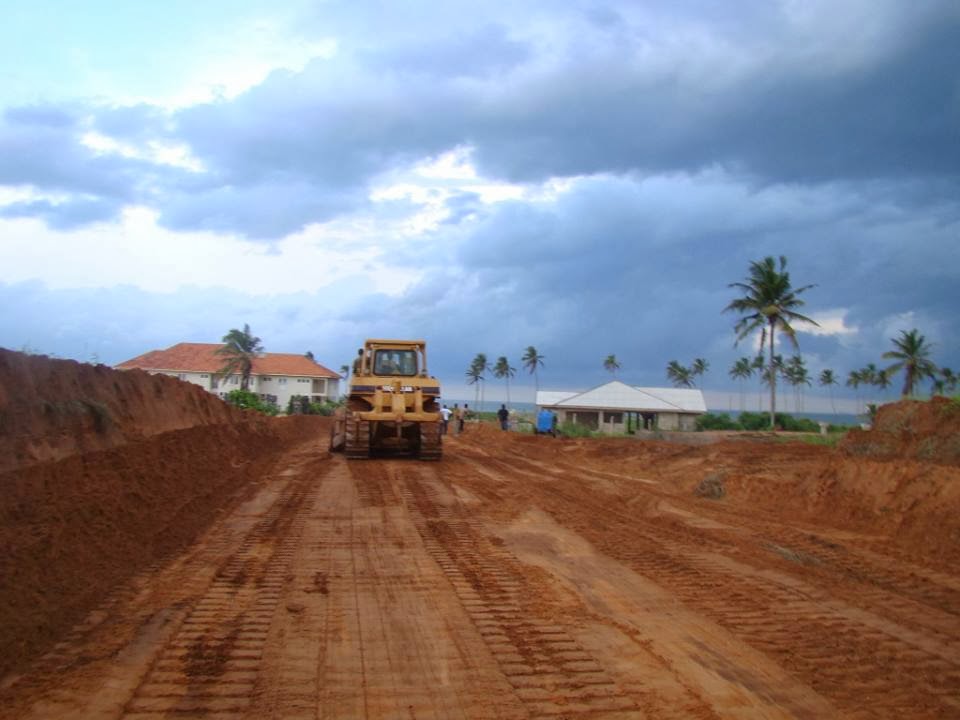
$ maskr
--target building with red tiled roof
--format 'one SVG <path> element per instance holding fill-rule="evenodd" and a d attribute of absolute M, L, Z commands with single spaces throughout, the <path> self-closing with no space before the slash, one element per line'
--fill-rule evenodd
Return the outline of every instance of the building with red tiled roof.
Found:
<path fill-rule="evenodd" d="M 339 396 L 340 375 L 304 355 L 285 353 L 265 353 L 254 360 L 249 389 L 263 399 L 272 401 L 282 408 L 286 407 L 291 396 L 307 396 L 312 403 L 334 400 Z M 240 388 L 239 374 L 223 375 L 221 371 L 227 360 L 216 352 L 224 345 L 212 343 L 179 343 L 164 350 L 154 350 L 117 365 L 117 369 L 141 369 L 153 374 L 165 374 L 197 385 L 223 398 L 231 390 Z"/>

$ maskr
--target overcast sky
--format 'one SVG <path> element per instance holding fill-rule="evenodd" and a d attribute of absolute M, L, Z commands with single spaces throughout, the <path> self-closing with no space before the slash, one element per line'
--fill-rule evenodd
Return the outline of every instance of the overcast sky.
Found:
<path fill-rule="evenodd" d="M 752 260 L 785 254 L 794 285 L 817 284 L 803 296 L 821 329 L 797 335 L 813 375 L 828 366 L 840 375 L 879 359 L 901 329 L 918 328 L 933 344 L 936 363 L 960 369 L 960 4 L 953 0 L 849 0 L 414 2 L 212 0 L 151 2 L 40 0 L 4 7 L 0 40 L 0 346 L 113 364 L 180 341 L 217 342 L 231 328 L 248 323 L 270 352 L 306 352 L 336 371 L 366 337 L 424 337 L 430 344 L 434 372 L 456 389 L 475 353 L 507 357 L 520 370 L 522 349 L 533 344 L 545 357 L 541 387 L 582 390 L 610 379 L 602 359 L 614 353 L 622 365 L 619 378 L 635 385 L 665 385 L 667 361 L 704 357 L 712 364 L 703 387 L 720 391 L 736 388 L 726 374 L 735 358 L 754 352 L 749 341 L 734 348 L 733 316 L 721 313 Z"/>

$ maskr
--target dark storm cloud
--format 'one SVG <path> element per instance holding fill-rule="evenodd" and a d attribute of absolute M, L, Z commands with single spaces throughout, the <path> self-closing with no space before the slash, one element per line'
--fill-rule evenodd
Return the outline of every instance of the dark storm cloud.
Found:
<path fill-rule="evenodd" d="M 819 365 L 845 371 L 878 361 L 895 333 L 888 330 L 897 316 L 908 316 L 936 342 L 938 363 L 960 365 L 960 320 L 952 310 L 960 280 L 960 226 L 951 209 L 929 203 L 918 216 L 912 209 L 879 203 L 891 194 L 891 188 L 876 188 L 874 195 L 861 195 L 855 186 L 836 186 L 815 191 L 789 186 L 754 191 L 720 175 L 693 181 L 684 178 L 639 184 L 623 178 L 596 178 L 583 181 L 551 204 L 504 203 L 482 218 L 473 232 L 458 235 L 456 252 L 463 274 L 454 281 L 432 275 L 423 284 L 437 296 L 425 302 L 415 287 L 400 306 L 404 317 L 418 317 L 446 346 L 459 347 L 464 368 L 474 353 L 509 354 L 515 361 L 528 343 L 553 356 L 553 369 L 545 376 L 557 386 L 604 380 L 600 361 L 612 351 L 624 362 L 624 378 L 639 384 L 664 384 L 663 368 L 671 358 L 687 362 L 698 356 L 708 358 L 716 368 L 709 387 L 733 387 L 725 373 L 736 357 L 755 353 L 751 340 L 734 347 L 735 316 L 721 311 L 736 296 L 729 283 L 745 279 L 750 261 L 785 254 L 794 285 L 817 284 L 804 295 L 811 315 L 838 309 L 847 311 L 847 326 L 860 328 L 858 334 L 823 336 L 800 333 L 801 350 Z"/>
<path fill-rule="evenodd" d="M 86 116 L 92 109 L 74 107 L 64 108 L 31 106 L 6 110 L 0 126 L 0 185 L 27 186 L 45 193 L 52 193 L 65 198 L 55 202 L 44 200 L 14 203 L 3 208 L 2 215 L 9 217 L 37 217 L 56 229 L 68 229 L 92 222 L 117 218 L 124 205 L 146 200 L 157 188 L 174 184 L 174 177 L 184 174 L 179 170 L 140 159 L 101 153 L 83 144 Z"/>
<path fill-rule="evenodd" d="M 311 223 L 330 219 L 349 209 L 357 207 L 362 198 L 327 187 L 320 187 L 296 180 L 284 181 L 278 178 L 274 181 L 263 182 L 253 186 L 222 185 L 196 188 L 193 192 L 175 193 L 167 198 L 160 221 L 163 226 L 176 230 L 203 230 L 215 232 L 234 232 L 256 240 L 270 240 L 296 231 Z"/>
<path fill-rule="evenodd" d="M 530 58 L 531 50 L 528 45 L 510 38 L 508 29 L 500 24 L 490 23 L 479 27 L 436 38 L 427 43 L 421 41 L 389 50 L 370 50 L 360 52 L 360 60 L 376 73 L 395 73 L 399 75 L 419 75 L 437 78 L 483 78 L 503 73 L 521 64 Z"/>
<path fill-rule="evenodd" d="M 507 11 L 492 21 L 458 6 L 413 5 L 405 9 L 323 6 L 313 21 L 319 32 L 342 32 L 334 59 L 315 59 L 301 71 L 277 71 L 243 95 L 169 113 L 147 106 L 87 109 L 92 128 L 121 141 L 143 143 L 158 139 L 187 144 L 206 170 L 196 175 L 113 155 L 98 155 L 78 143 L 78 113 L 52 107 L 8 110 L 0 134 L 0 184 L 29 184 L 41 190 L 79 192 L 106 200 L 146 202 L 160 212 L 162 222 L 173 229 L 211 228 L 269 240 L 358 207 L 376 177 L 460 146 L 473 147 L 476 166 L 488 177 L 534 182 L 556 177 L 611 173 L 645 176 L 724 168 L 761 186 L 785 182 L 816 184 L 836 181 L 916 178 L 946 198 L 958 191 L 960 104 L 960 10 L 952 2 L 933 2 L 909 12 L 894 4 L 854 6 L 806 22 L 766 3 L 741 4 L 735 13 L 711 3 L 689 1 L 669 6 L 589 3 L 559 11 L 552 3 Z"/>

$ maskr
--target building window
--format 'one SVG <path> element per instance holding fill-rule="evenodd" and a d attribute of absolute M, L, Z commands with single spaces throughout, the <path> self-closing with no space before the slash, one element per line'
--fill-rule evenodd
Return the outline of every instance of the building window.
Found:
<path fill-rule="evenodd" d="M 186 374 L 182 373 L 178 373 L 176 378 L 182 381 L 186 380 Z"/>
<path fill-rule="evenodd" d="M 239 384 L 239 378 L 236 376 L 231 376 L 230 379 L 230 384 L 235 385 Z"/>
<path fill-rule="evenodd" d="M 282 385 L 287 383 L 287 378 L 278 378 L 278 383 Z"/>
<path fill-rule="evenodd" d="M 201 378 L 203 378 L 205 379 L 209 377 L 208 374 L 201 374 Z"/>
<path fill-rule="evenodd" d="M 263 382 L 267 382 L 271 380 L 272 378 L 268 376 L 265 376 L 261 378 L 262 383 Z"/>

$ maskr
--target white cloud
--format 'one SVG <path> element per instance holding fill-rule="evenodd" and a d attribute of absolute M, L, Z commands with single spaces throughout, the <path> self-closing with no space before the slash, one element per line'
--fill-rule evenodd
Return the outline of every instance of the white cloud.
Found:
<path fill-rule="evenodd" d="M 846 325 L 846 318 L 850 309 L 836 308 L 809 314 L 809 317 L 818 323 L 818 327 L 804 323 L 799 323 L 796 327 L 798 331 L 813 335 L 822 336 L 855 335 L 860 329 L 856 327 Z"/>
<path fill-rule="evenodd" d="M 313 291 L 354 276 L 364 278 L 358 285 L 358 294 L 376 292 L 397 295 L 421 278 L 418 272 L 391 273 L 378 239 L 384 231 L 383 225 L 344 220 L 326 225 L 313 225 L 271 247 L 227 235 L 204 232 L 173 232 L 158 226 L 156 213 L 144 207 L 127 207 L 118 223 L 102 223 L 65 233 L 50 229 L 37 219 L 0 219 L 0 234 L 5 238 L 0 247 L 0 281 L 13 282 L 40 279 L 52 288 L 87 288 L 129 285 L 153 292 L 172 292 L 184 287 L 223 287 L 256 295 Z"/>
<path fill-rule="evenodd" d="M 182 143 L 166 143 L 154 140 L 141 147 L 128 143 L 124 143 L 95 131 L 89 131 L 80 136 L 80 143 L 98 154 L 106 155 L 113 154 L 128 158 L 146 160 L 153 163 L 178 167 L 194 172 L 203 172 L 204 168 L 202 162 L 191 154 L 189 147 Z"/>

